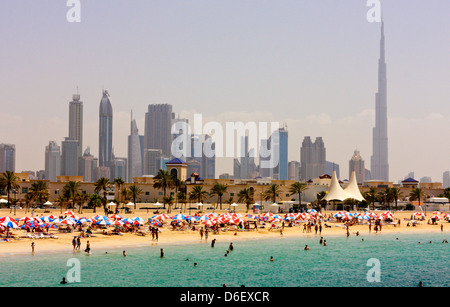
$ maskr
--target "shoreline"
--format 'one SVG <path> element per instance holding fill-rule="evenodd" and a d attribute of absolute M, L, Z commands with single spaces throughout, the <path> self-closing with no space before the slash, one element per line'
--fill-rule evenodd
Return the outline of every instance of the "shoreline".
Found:
<path fill-rule="evenodd" d="M 329 228 L 323 228 L 321 234 L 315 232 L 313 228 L 310 232 L 303 232 L 302 226 L 285 227 L 282 237 L 279 230 L 259 229 L 255 231 L 237 231 L 231 230 L 217 234 L 210 234 L 208 240 L 201 239 L 198 231 L 173 231 L 165 225 L 159 234 L 158 242 L 152 240 L 151 235 L 141 236 L 127 232 L 122 236 L 114 235 L 110 237 L 94 231 L 94 237 L 88 238 L 82 238 L 80 252 L 84 251 L 87 239 L 91 244 L 91 249 L 96 250 L 119 249 L 158 246 L 193 244 L 197 243 L 206 244 L 211 244 L 211 240 L 215 238 L 218 242 L 222 241 L 233 242 L 252 240 L 259 240 L 292 238 L 337 237 L 346 237 L 346 227 L 341 223 L 326 222 L 333 226 Z M 73 253 L 73 248 L 71 242 L 73 237 L 78 235 L 78 232 L 70 233 L 61 233 L 54 230 L 50 231 L 59 238 L 34 239 L 28 238 L 13 239 L 9 242 L 0 242 L 0 258 L 18 255 L 31 255 L 31 242 L 35 242 L 35 254 Z M 393 216 L 401 220 L 401 226 L 383 225 L 382 230 L 377 233 L 372 229 L 369 233 L 368 224 L 357 224 L 349 227 L 349 231 L 352 238 L 358 231 L 360 237 L 376 235 L 435 234 L 441 233 L 450 235 L 450 223 L 442 219 L 437 225 L 430 225 L 423 221 L 416 227 L 407 227 L 404 219 L 411 216 L 412 212 L 396 212 Z M 14 235 L 21 236 L 27 233 L 23 230 L 13 230 Z M 154 214 L 137 214 L 145 219 Z M 0 211 L 0 216 L 6 216 L 5 212 Z M 86 217 L 96 215 L 86 213 Z M 444 228 L 441 232 L 441 223 Z M 22 214 L 17 217 L 27 216 Z M 326 214 L 331 213 L 327 210 Z"/>

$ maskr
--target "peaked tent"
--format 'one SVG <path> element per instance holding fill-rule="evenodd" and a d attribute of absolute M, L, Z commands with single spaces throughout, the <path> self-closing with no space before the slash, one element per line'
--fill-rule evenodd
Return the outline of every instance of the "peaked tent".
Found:
<path fill-rule="evenodd" d="M 353 171 L 352 174 L 351 178 L 348 185 L 347 186 L 344 190 L 348 195 L 348 198 L 354 199 L 358 201 L 360 201 L 364 200 L 364 198 L 361 193 L 357 184 L 356 175 L 355 171 Z"/>
<path fill-rule="evenodd" d="M 339 201 L 343 201 L 348 198 L 347 194 L 342 188 L 339 183 L 336 175 L 336 171 L 333 171 L 331 179 L 329 191 L 328 192 L 324 198 L 324 200 L 329 201 L 335 200 Z"/>

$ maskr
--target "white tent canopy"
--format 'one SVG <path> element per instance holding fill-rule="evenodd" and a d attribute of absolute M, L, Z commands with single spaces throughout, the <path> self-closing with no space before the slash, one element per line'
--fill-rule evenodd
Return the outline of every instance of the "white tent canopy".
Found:
<path fill-rule="evenodd" d="M 364 199 L 359 190 L 356 180 L 356 176 L 355 172 L 353 172 L 350 180 L 348 186 L 343 190 L 339 183 L 335 172 L 334 170 L 331 178 L 330 187 L 328 192 L 324 199 L 327 201 L 337 200 L 338 201 L 343 201 L 347 199 L 354 199 L 358 201 L 362 201 Z"/>
<path fill-rule="evenodd" d="M 53 204 L 49 201 L 46 202 L 42 205 L 44 205 L 49 206 Z"/>

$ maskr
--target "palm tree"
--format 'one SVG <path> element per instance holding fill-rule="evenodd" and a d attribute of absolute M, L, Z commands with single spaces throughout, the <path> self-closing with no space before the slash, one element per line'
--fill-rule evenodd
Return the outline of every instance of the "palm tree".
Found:
<path fill-rule="evenodd" d="M 369 207 L 370 209 L 370 204 L 372 204 L 372 210 L 375 210 L 375 202 L 377 198 L 377 195 L 376 188 L 372 187 L 370 187 L 368 191 L 363 193 L 364 198 L 368 201 L 369 201 Z"/>
<path fill-rule="evenodd" d="M 166 190 L 172 188 L 174 185 L 174 178 L 168 171 L 160 169 L 157 174 L 154 178 L 154 188 L 161 189 L 163 190 L 163 197 L 166 197 Z"/>
<path fill-rule="evenodd" d="M 211 189 L 211 196 L 216 195 L 218 196 L 218 201 L 220 205 L 220 210 L 222 210 L 222 197 L 227 190 L 227 186 L 223 184 L 217 183 L 215 183 L 213 187 Z"/>
<path fill-rule="evenodd" d="M 132 199 L 131 195 L 131 191 L 128 188 L 124 187 L 120 190 L 120 192 L 121 196 L 124 203 L 124 205 L 127 201 L 128 202 Z"/>
<path fill-rule="evenodd" d="M 94 183 L 95 187 L 95 192 L 99 193 L 99 192 L 103 191 L 103 203 L 104 209 L 106 212 L 106 204 L 107 200 L 106 195 L 107 195 L 107 191 L 111 185 L 111 184 L 110 180 L 104 177 L 102 177 L 99 179 Z"/>
<path fill-rule="evenodd" d="M 68 200 L 72 200 L 72 208 L 75 208 L 76 197 L 77 198 L 79 194 L 79 189 L 80 183 L 78 182 L 72 181 L 68 181 L 63 188 L 63 193 Z"/>
<path fill-rule="evenodd" d="M 168 210 L 167 212 L 168 214 L 171 213 L 171 208 L 174 202 L 174 198 L 171 196 L 165 196 L 167 197 L 163 197 L 163 202 L 166 204 L 168 204 Z"/>
<path fill-rule="evenodd" d="M 249 207 L 254 201 L 254 190 L 249 188 L 244 188 L 237 194 L 238 200 L 238 202 L 245 203 L 246 205 L 247 212 L 249 211 Z"/>
<path fill-rule="evenodd" d="M 424 192 L 422 188 L 415 188 L 409 193 L 410 200 L 418 200 L 419 204 L 419 208 L 421 204 L 421 201 L 424 197 L 425 196 Z"/>
<path fill-rule="evenodd" d="M 184 203 L 185 207 L 187 202 L 186 195 L 184 192 L 180 191 L 181 192 L 178 192 L 176 196 L 179 203 L 180 202 L 182 204 L 182 208 Z"/>
<path fill-rule="evenodd" d="M 48 183 L 47 182 L 42 180 L 38 180 L 38 181 L 32 183 L 29 192 L 34 200 L 36 204 L 41 204 L 46 200 L 48 199 L 49 195 L 48 187 Z"/>
<path fill-rule="evenodd" d="M 130 195 L 133 200 L 134 206 L 135 211 L 136 209 L 136 200 L 139 195 L 142 194 L 143 191 L 142 190 L 140 187 L 134 184 L 135 185 L 132 185 L 128 188 L 130 192 Z"/>
<path fill-rule="evenodd" d="M 103 199 L 99 194 L 95 193 L 90 197 L 90 200 L 88 204 L 89 207 L 93 206 L 93 212 L 96 213 L 96 208 L 102 204 Z"/>
<path fill-rule="evenodd" d="M 299 209 L 301 206 L 301 197 L 302 193 L 308 189 L 308 187 L 306 183 L 300 182 L 296 182 L 291 185 L 289 190 L 290 196 L 297 194 L 298 194 L 299 198 Z"/>
<path fill-rule="evenodd" d="M 276 203 L 276 199 L 280 196 L 281 193 L 280 186 L 276 184 L 273 184 L 269 186 L 265 192 L 264 190 L 263 197 L 265 201 L 271 201 L 274 203 Z"/>
<path fill-rule="evenodd" d="M 386 188 L 385 190 L 379 192 L 378 194 L 379 198 L 383 204 L 385 208 L 386 209 L 388 209 L 386 208 L 391 206 L 389 206 L 391 199 L 392 201 L 392 196 L 390 188 Z"/>
<path fill-rule="evenodd" d="M 10 171 L 6 171 L 1 175 L 0 180 L 0 188 L 4 190 L 6 190 L 7 194 L 8 206 L 10 203 L 10 192 L 16 189 L 19 189 L 20 187 L 17 182 L 19 181 L 19 179 L 15 174 L 14 172 Z M 15 210 L 14 213 L 15 215 Z"/>
<path fill-rule="evenodd" d="M 401 192 L 400 188 L 396 187 L 392 187 L 394 188 L 391 188 L 391 194 L 392 198 L 395 202 L 395 208 L 396 212 L 398 208 L 397 206 L 399 198 L 402 197 L 403 193 L 404 192 Z"/>
<path fill-rule="evenodd" d="M 208 192 L 203 190 L 203 186 L 197 185 L 195 186 L 194 186 L 192 190 L 189 194 L 189 199 L 193 200 L 197 200 L 198 203 L 200 203 L 209 195 Z"/>
<path fill-rule="evenodd" d="M 113 179 L 113 184 L 117 187 L 118 195 L 118 204 L 117 206 L 118 208 L 121 200 L 121 189 L 125 182 L 121 177 L 120 177 Z"/>

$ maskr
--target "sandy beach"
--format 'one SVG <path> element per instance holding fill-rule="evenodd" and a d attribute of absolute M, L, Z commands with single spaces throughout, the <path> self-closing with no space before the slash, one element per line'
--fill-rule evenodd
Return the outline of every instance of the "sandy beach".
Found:
<path fill-rule="evenodd" d="M 166 220 L 164 226 L 160 228 L 158 242 L 153 241 L 150 233 L 144 236 L 129 232 L 122 235 L 104 235 L 101 230 L 94 230 L 91 238 L 81 238 L 81 250 L 85 249 L 88 239 L 92 250 L 99 249 L 99 250 L 146 246 L 174 244 L 205 243 L 205 236 L 202 240 L 198 231 L 199 227 L 195 230 L 175 231 L 168 224 L 171 220 Z M 323 227 L 321 232 L 316 234 L 313 226 L 310 232 L 304 232 L 302 223 L 298 226 L 288 227 L 286 221 L 284 229 L 281 234 L 279 229 L 270 229 L 271 223 L 266 223 L 265 228 L 249 231 L 236 231 L 232 229 L 214 234 L 210 232 L 207 242 L 215 238 L 217 241 L 236 242 L 241 240 L 289 237 L 313 237 L 346 236 L 347 232 L 343 222 L 326 222 L 329 228 Z M 63 233 L 51 228 L 48 232 L 54 234 L 58 238 L 43 238 L 35 239 L 26 237 L 28 231 L 21 229 L 15 229 L 11 231 L 15 238 L 0 243 L 0 256 L 31 253 L 31 242 L 35 243 L 35 253 L 72 252 L 72 238 L 81 234 L 77 231 L 70 233 Z M 406 226 L 414 212 L 410 211 L 393 211 L 395 223 L 400 219 L 400 225 L 383 225 L 382 230 L 375 233 L 373 223 L 370 233 L 368 224 L 357 224 L 349 227 L 350 236 L 355 236 L 358 231 L 360 236 L 374 235 L 412 233 L 449 233 L 450 223 L 442 219 L 434 225 L 428 224 L 428 219 L 432 216 L 432 212 L 428 213 L 424 221 L 419 221 L 416 227 Z M 31 216 L 30 212 L 25 213 L 24 209 L 16 211 L 16 215 L 8 209 L 0 209 L 0 217 L 9 216 L 16 218 Z M 139 209 L 135 214 L 119 214 L 125 218 L 142 217 L 145 221 L 156 214 Z M 59 209 L 46 212 L 38 209 L 34 213 L 34 217 L 46 216 L 52 214 L 58 216 L 62 214 Z M 80 214 L 75 212 L 78 216 L 89 218 L 102 213 L 98 211 L 95 213 L 87 211 Z M 337 211 L 326 211 L 321 213 L 326 216 L 333 215 Z M 245 221 L 249 219 L 244 216 L 248 213 L 244 210 L 239 212 Z M 215 211 L 220 215 L 227 211 Z M 275 224 L 281 228 L 281 222 Z M 176 211 L 171 213 L 173 215 L 180 212 Z M 146 224 L 143 229 L 149 229 Z M 377 211 L 378 215 L 384 211 Z M 197 226 L 205 227 L 201 223 Z M 446 213 L 441 211 L 442 216 Z"/>

